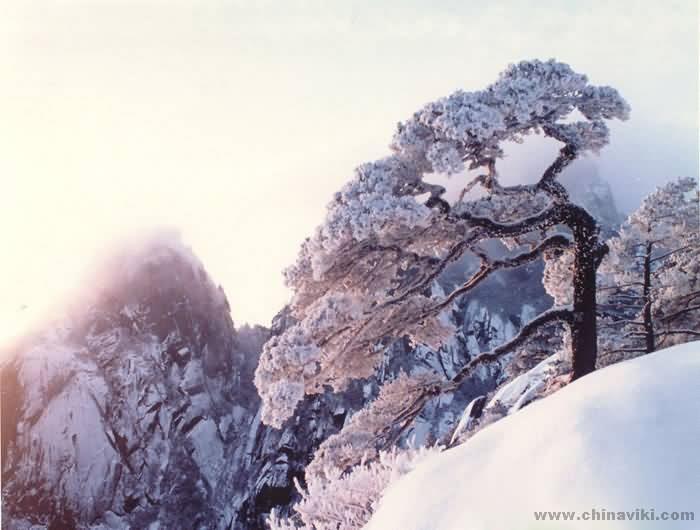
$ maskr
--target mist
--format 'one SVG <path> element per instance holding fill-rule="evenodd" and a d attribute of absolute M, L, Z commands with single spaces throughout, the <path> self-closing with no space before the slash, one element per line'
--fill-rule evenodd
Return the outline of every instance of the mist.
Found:
<path fill-rule="evenodd" d="M 696 2 L 572 2 L 512 3 L 508 6 L 472 6 L 467 3 L 369 2 L 329 5 L 319 2 L 270 3 L 163 1 L 128 2 L 67 0 L 59 2 L 29 1 L 7 6 L 0 23 L 0 49 L 2 124 L 0 235 L 4 251 L 0 269 L 0 340 L 21 334 L 85 285 L 87 269 L 120 239 L 161 226 L 178 227 L 183 239 L 228 294 L 234 321 L 266 324 L 289 298 L 280 271 L 293 261 L 300 243 L 322 219 L 325 205 L 358 164 L 386 155 L 395 124 L 429 101 L 458 89 L 479 89 L 491 82 L 508 63 L 522 59 L 554 57 L 589 75 L 592 83 L 615 86 L 633 107 L 630 121 L 612 126 L 611 144 L 593 159 L 601 176 L 611 184 L 619 208 L 629 213 L 656 185 L 681 175 L 698 177 L 698 39 Z M 536 142 L 503 161 L 503 171 L 517 180 L 549 163 L 552 151 Z"/>

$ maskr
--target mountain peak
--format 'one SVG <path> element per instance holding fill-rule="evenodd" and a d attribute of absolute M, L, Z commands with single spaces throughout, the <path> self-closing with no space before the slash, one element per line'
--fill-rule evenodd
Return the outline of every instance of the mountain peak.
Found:
<path fill-rule="evenodd" d="M 89 291 L 79 298 L 80 305 L 73 304 L 71 310 L 72 320 L 75 324 L 73 337 L 82 342 L 101 341 L 103 335 L 118 332 L 122 338 L 151 336 L 161 343 L 168 361 L 184 366 L 192 354 L 201 355 L 205 373 L 230 373 L 235 332 L 230 315 L 230 308 L 223 290 L 215 284 L 191 249 L 183 244 L 178 234 L 172 231 L 161 231 L 126 242 L 106 257 L 92 272 L 86 285 Z"/>
<path fill-rule="evenodd" d="M 177 231 L 165 229 L 124 240 L 115 246 L 94 266 L 88 276 L 87 286 L 90 292 L 86 296 L 94 301 L 110 297 L 115 297 L 128 301 L 142 299 L 144 295 L 155 290 L 173 289 L 185 292 L 204 289 L 223 305 L 229 305 L 222 290 L 213 283 L 202 263 L 189 246 L 185 245 Z"/>

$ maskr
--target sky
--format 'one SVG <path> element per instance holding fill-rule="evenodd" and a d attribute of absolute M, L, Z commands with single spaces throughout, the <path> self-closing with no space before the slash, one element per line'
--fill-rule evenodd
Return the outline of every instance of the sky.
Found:
<path fill-rule="evenodd" d="M 679 175 L 698 176 L 698 9 L 696 0 L 671 1 L 400 1 L 310 1 L 248 2 L 233 0 L 11 0 L 0 6 L 0 239 L 0 343 L 24 332 L 46 316 L 54 316 L 63 300 L 85 286 L 85 269 L 122 237 L 163 226 L 176 227 L 229 297 L 234 323 L 267 323 L 290 297 L 280 271 L 294 260 L 300 243 L 322 221 L 326 203 L 360 163 L 385 156 L 395 126 L 427 102 L 459 89 L 478 90 L 490 83 L 510 63 L 523 59 L 554 57 L 587 74 L 593 83 L 615 86 L 632 105 L 632 119 L 612 126 L 612 142 L 595 161 L 602 176 L 610 181 L 620 208 L 630 212 L 657 184 Z"/>

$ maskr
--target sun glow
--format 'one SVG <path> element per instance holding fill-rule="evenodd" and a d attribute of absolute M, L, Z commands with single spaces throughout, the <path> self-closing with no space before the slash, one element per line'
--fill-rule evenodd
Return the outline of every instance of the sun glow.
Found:
<path fill-rule="evenodd" d="M 85 289 L 85 269 L 122 236 L 160 226 L 176 226 L 215 280 L 223 285 L 231 304 L 233 321 L 267 323 L 289 298 L 280 270 L 293 261 L 300 243 L 322 219 L 325 204 L 360 163 L 386 155 L 394 124 L 437 94 L 481 87 L 508 63 L 521 58 L 554 56 L 620 89 L 634 107 L 632 126 L 613 131 L 613 143 L 597 161 L 602 176 L 610 179 L 623 207 L 631 208 L 658 182 L 680 174 L 697 175 L 697 53 L 696 5 L 672 10 L 651 1 L 645 9 L 631 9 L 621 1 L 571 14 L 572 7 L 554 7 L 525 27 L 523 7 L 505 9 L 465 6 L 452 10 L 406 4 L 325 6 L 292 2 L 265 11 L 240 2 L 74 2 L 31 1 L 8 5 L 0 19 L 1 119 L 0 130 L 0 240 L 4 250 L 0 266 L 0 342 L 21 334 L 42 318 L 56 317 L 55 308 L 76 289 Z M 508 41 L 492 42 L 487 31 L 497 26 Z M 576 18 L 575 28 L 555 23 Z M 663 123 L 655 121 L 663 106 Z"/>

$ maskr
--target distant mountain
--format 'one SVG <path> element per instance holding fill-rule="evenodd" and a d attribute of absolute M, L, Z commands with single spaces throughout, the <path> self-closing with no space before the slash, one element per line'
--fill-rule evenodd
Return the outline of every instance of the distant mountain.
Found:
<path fill-rule="evenodd" d="M 603 235 L 609 237 L 612 233 L 624 220 L 624 216 L 618 209 L 609 183 L 600 176 L 598 168 L 594 162 L 586 157 L 576 161 L 572 166 L 562 173 L 559 179 L 569 192 L 572 199 L 581 206 L 585 207 L 592 216 L 597 219 L 603 229 Z"/>
<path fill-rule="evenodd" d="M 455 317 L 463 321 L 465 331 L 441 352 L 412 348 L 405 340 L 395 343 L 379 376 L 353 385 L 346 393 L 309 397 L 300 407 L 297 416 L 280 430 L 261 425 L 253 375 L 263 342 L 293 322 L 284 310 L 276 317 L 272 330 L 259 327 L 234 329 L 227 300 L 189 250 L 171 241 L 157 241 L 124 253 L 95 286 L 96 292 L 82 301 L 67 319 L 15 347 L 0 370 L 2 393 L 2 425 L 3 529 L 63 530 L 76 528 L 107 529 L 137 528 L 184 529 L 263 528 L 265 514 L 274 506 L 287 507 L 297 496 L 292 479 L 303 479 L 303 471 L 319 444 L 340 429 L 348 416 L 376 395 L 380 381 L 398 372 L 427 370 L 452 373 L 467 359 L 470 344 L 504 340 L 518 324 L 474 304 L 456 309 Z M 473 393 L 467 390 L 462 398 L 433 406 L 408 435 L 423 443 L 428 436 L 439 437 L 449 432 L 465 404 L 484 384 L 479 382 Z"/>
<path fill-rule="evenodd" d="M 57 329 L 36 336 L 21 346 L 2 369 L 3 528 L 28 528 L 30 523 L 53 529 L 84 528 L 159 528 L 150 524 L 160 522 L 160 528 L 227 528 L 233 518 L 231 496 L 241 488 L 239 470 L 247 455 L 251 416 L 255 416 L 259 398 L 251 381 L 261 346 L 270 333 L 261 327 L 235 331 L 226 298 L 188 249 L 169 241 L 157 240 L 123 255 L 111 262 L 111 284 L 100 286 L 84 308 Z"/>

